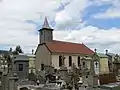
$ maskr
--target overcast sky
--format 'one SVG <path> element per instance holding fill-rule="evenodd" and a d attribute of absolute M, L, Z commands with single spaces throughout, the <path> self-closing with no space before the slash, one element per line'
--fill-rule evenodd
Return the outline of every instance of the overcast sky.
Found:
<path fill-rule="evenodd" d="M 26 53 L 30 53 L 33 48 L 35 50 L 38 44 L 38 29 L 40 29 L 43 23 L 45 15 L 46 16 L 47 16 L 51 27 L 54 28 L 54 39 L 73 42 L 83 43 L 92 49 L 97 48 L 98 53 L 99 52 L 104 52 L 106 48 L 107 49 L 111 52 L 120 53 L 120 0 L 0 0 L 0 49 L 1 49 L 9 50 L 10 46 L 14 49 L 16 45 L 21 45 L 21 46 Z"/>

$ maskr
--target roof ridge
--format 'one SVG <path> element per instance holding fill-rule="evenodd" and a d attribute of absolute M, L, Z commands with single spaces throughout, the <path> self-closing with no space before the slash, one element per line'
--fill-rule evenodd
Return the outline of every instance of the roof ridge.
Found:
<path fill-rule="evenodd" d="M 80 45 L 78 44 L 83 45 L 85 45 L 83 43 L 79 43 L 75 42 L 77 43 L 73 42 L 65 41 L 54 40 L 50 42 L 60 42 L 67 43 L 76 44 Z"/>

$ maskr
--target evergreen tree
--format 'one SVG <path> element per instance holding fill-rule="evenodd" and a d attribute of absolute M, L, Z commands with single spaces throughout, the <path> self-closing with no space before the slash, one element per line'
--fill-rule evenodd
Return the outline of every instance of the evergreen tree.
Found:
<path fill-rule="evenodd" d="M 19 44 L 18 47 L 17 45 L 15 50 L 19 53 L 23 53 L 22 49 Z"/>
<path fill-rule="evenodd" d="M 23 53 L 22 48 L 21 49 L 20 45 L 17 45 L 14 51 L 13 50 L 13 54 L 19 55 L 19 53 Z"/>

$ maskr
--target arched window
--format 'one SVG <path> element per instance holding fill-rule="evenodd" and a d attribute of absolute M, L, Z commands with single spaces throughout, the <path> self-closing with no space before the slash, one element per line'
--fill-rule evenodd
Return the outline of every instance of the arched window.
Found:
<path fill-rule="evenodd" d="M 81 65 L 80 60 L 80 56 L 78 56 L 78 66 L 80 66 Z"/>
<path fill-rule="evenodd" d="M 69 56 L 69 66 L 72 66 L 72 58 L 73 57 Z"/>
<path fill-rule="evenodd" d="M 83 69 L 85 66 L 85 62 L 83 62 Z"/>
<path fill-rule="evenodd" d="M 44 70 L 44 64 L 41 64 L 41 70 Z"/>
<path fill-rule="evenodd" d="M 59 67 L 63 66 L 62 65 L 62 56 L 60 54 L 59 59 Z"/>

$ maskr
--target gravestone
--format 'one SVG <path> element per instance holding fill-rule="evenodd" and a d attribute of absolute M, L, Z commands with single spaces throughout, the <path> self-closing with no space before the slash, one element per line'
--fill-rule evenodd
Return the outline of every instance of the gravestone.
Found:
<path fill-rule="evenodd" d="M 99 62 L 99 58 L 96 52 L 96 49 L 95 52 L 90 61 L 90 69 L 84 69 L 83 72 L 82 76 L 83 82 L 84 87 L 85 86 L 92 87 L 98 85 L 98 81 L 99 71 L 100 67 L 99 69 L 100 65 Z M 86 58 L 86 60 L 87 60 L 87 59 Z"/>
<path fill-rule="evenodd" d="M 63 64 L 62 67 L 60 69 L 60 75 L 62 80 L 67 80 L 68 78 L 68 73 L 67 66 L 66 68 Z"/>
<path fill-rule="evenodd" d="M 8 80 L 9 84 L 9 90 L 13 90 L 17 89 L 17 85 L 18 77 L 16 73 L 12 73 L 14 74 L 9 75 L 9 82 Z"/>

